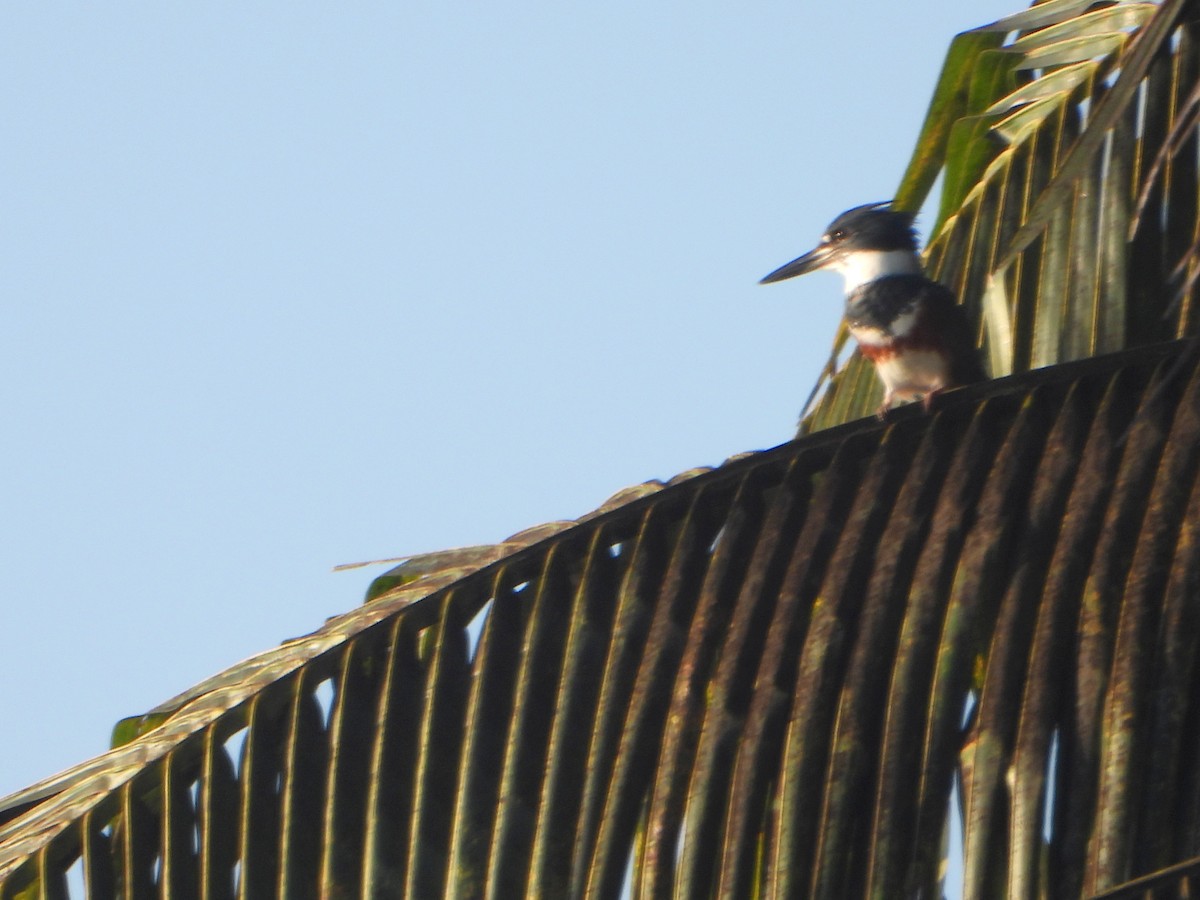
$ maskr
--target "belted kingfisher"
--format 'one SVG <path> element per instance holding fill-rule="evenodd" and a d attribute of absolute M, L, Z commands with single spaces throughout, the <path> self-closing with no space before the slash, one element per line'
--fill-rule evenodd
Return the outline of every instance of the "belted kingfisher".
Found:
<path fill-rule="evenodd" d="M 853 207 L 833 220 L 815 249 L 768 274 L 759 283 L 773 283 L 823 268 L 841 272 L 845 281 L 846 303 L 845 318 L 862 354 L 873 363 L 886 391 L 877 415 L 883 419 L 895 401 L 922 398 L 927 413 L 936 394 L 948 388 L 985 379 L 967 320 L 952 291 L 924 275 L 919 258 L 912 214 L 891 209 L 888 202 Z"/>

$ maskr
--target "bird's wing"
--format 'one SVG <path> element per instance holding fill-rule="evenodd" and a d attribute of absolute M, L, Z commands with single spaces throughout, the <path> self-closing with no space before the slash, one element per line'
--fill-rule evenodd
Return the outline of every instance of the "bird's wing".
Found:
<path fill-rule="evenodd" d="M 986 380 L 987 376 L 983 368 L 976 345 L 976 336 L 963 308 L 957 301 L 953 292 L 940 283 L 929 281 L 922 300 L 935 321 L 940 323 L 945 344 L 953 354 L 951 376 L 955 384 L 960 385 Z"/>

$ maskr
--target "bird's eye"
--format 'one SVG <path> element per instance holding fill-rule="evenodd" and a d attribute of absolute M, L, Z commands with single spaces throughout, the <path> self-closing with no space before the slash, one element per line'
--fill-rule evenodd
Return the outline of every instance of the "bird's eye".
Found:
<path fill-rule="evenodd" d="M 842 241 L 846 236 L 845 230 L 837 229 L 830 233 L 829 239 L 834 242 Z"/>

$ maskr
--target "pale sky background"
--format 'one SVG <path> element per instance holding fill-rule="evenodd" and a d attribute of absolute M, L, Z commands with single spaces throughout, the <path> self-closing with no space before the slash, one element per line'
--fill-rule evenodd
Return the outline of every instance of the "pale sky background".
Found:
<path fill-rule="evenodd" d="M 7 3 L 0 18 L 0 286 L 6 309 L 0 335 L 0 391 L 5 427 L 0 459 L 0 621 L 5 638 L 0 796 L 103 751 L 115 720 L 145 711 L 192 684 L 357 604 L 376 569 L 331 574 L 334 564 L 497 540 L 539 522 L 582 515 L 621 487 L 786 441 L 828 349 L 841 310 L 840 281 L 828 273 L 765 288 L 756 279 L 810 247 L 833 215 L 851 205 L 889 198 L 900 178 L 952 34 L 1022 8 L 1020 0 L 700 3 L 130 3 Z"/>

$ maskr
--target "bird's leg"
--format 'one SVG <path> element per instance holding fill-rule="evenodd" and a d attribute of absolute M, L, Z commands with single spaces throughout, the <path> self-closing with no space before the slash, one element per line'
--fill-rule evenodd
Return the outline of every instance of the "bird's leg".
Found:
<path fill-rule="evenodd" d="M 939 387 L 925 394 L 922 400 L 923 409 L 926 414 L 930 414 L 935 397 L 936 398 L 942 391 L 944 389 Z"/>
<path fill-rule="evenodd" d="M 876 411 L 876 417 L 881 421 L 885 421 L 894 401 L 894 395 L 891 389 L 886 389 L 884 398 L 881 404 Z"/>

